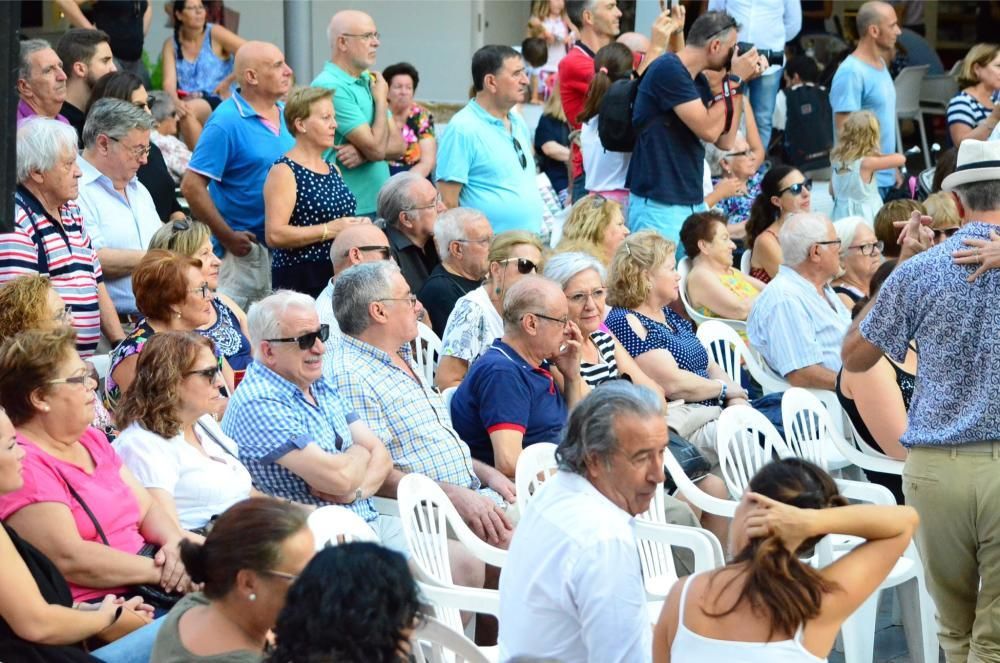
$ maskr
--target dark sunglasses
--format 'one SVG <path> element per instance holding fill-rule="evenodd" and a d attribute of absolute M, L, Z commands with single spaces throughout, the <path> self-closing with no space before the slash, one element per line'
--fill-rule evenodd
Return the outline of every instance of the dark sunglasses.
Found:
<path fill-rule="evenodd" d="M 934 230 L 935 235 L 938 237 L 944 237 L 948 238 L 955 234 L 959 229 L 958 227 L 952 227 L 954 228 L 949 228 Z"/>
<path fill-rule="evenodd" d="M 517 261 L 517 269 L 520 274 L 525 275 L 536 272 L 537 266 L 534 262 L 526 258 L 510 258 L 499 261 L 500 264 L 506 264 L 510 262 Z"/>
<path fill-rule="evenodd" d="M 523 149 L 520 143 L 516 137 L 512 137 L 513 144 L 516 152 L 518 156 L 520 164 L 522 169 L 527 169 L 527 159 Z"/>
<path fill-rule="evenodd" d="M 807 178 L 802 182 L 794 184 L 781 190 L 778 195 L 782 195 L 786 192 L 790 192 L 794 195 L 800 195 L 804 189 L 811 192 L 813 185 L 813 181 L 811 178 Z"/>
<path fill-rule="evenodd" d="M 370 252 L 375 251 L 380 252 L 382 256 L 382 260 L 389 260 L 391 256 L 390 248 L 386 246 L 369 245 L 365 246 L 356 247 L 359 252 Z M 349 251 L 345 252 L 345 256 L 348 255 Z"/>
<path fill-rule="evenodd" d="M 309 350 L 314 346 L 317 339 L 324 342 L 329 338 L 329 325 L 322 323 L 317 331 L 310 332 L 297 337 L 292 337 L 269 339 L 263 339 L 267 342 L 272 343 L 297 343 L 300 350 Z"/>
<path fill-rule="evenodd" d="M 210 381 L 208 383 L 213 383 L 218 376 L 221 375 L 221 370 L 219 366 L 214 366 L 209 368 L 196 370 L 187 371 L 184 376 L 199 375 Z"/>

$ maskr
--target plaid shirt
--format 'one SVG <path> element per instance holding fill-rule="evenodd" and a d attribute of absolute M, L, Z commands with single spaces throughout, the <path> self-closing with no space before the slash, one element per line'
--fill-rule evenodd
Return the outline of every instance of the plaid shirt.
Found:
<path fill-rule="evenodd" d="M 346 402 L 384 443 L 389 450 L 396 468 L 405 473 L 421 473 L 436 481 L 478 490 L 501 505 L 503 499 L 492 490 L 483 486 L 474 472 L 470 450 L 451 425 L 450 418 L 441 398 L 427 385 L 409 375 L 395 364 L 386 352 L 346 334 L 341 339 L 341 349 L 333 370 L 336 386 Z M 412 367 L 412 352 L 408 344 L 401 348 L 400 355 Z"/>
<path fill-rule="evenodd" d="M 240 458 L 249 471 L 257 488 L 268 494 L 306 504 L 327 505 L 326 501 L 312 495 L 308 483 L 276 462 L 287 453 L 315 443 L 325 452 L 333 454 L 344 452 L 353 444 L 349 426 L 360 418 L 347 408 L 337 392 L 321 377 L 310 388 L 317 405 L 310 404 L 298 387 L 258 362 L 252 362 L 238 388 L 233 395 L 221 424 L 224 432 L 238 443 Z M 345 505 L 369 523 L 379 517 L 369 498 Z"/>

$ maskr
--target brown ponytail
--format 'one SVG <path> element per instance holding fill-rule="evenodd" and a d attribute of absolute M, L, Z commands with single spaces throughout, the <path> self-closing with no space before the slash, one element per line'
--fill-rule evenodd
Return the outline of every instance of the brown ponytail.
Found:
<path fill-rule="evenodd" d="M 600 103 L 613 82 L 627 78 L 632 74 L 632 52 L 627 46 L 614 42 L 599 49 L 595 55 L 594 61 L 595 75 L 588 88 L 586 99 L 582 110 L 576 118 L 576 122 L 582 124 L 599 114 Z"/>

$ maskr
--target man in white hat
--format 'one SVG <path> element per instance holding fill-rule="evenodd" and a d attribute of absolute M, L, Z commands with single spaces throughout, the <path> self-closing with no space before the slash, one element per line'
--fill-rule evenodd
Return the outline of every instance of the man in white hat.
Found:
<path fill-rule="evenodd" d="M 903 230 L 901 263 L 888 278 L 875 301 L 868 305 L 849 330 L 843 348 L 844 368 L 855 372 L 869 369 L 885 354 L 901 363 L 912 340 L 920 352 L 916 390 L 909 412 L 909 425 L 900 442 L 910 450 L 903 472 L 903 490 L 908 504 L 916 508 L 922 521 L 917 538 L 929 590 L 938 610 L 939 636 L 948 662 L 1000 661 L 1000 607 L 995 599 L 1000 591 L 1000 335 L 1000 270 L 980 270 L 991 235 L 1000 231 L 1000 143 L 966 140 L 960 145 L 956 171 L 944 180 L 943 188 L 954 195 L 965 225 L 944 243 L 932 247 L 926 227 L 930 219 L 915 212 Z"/>

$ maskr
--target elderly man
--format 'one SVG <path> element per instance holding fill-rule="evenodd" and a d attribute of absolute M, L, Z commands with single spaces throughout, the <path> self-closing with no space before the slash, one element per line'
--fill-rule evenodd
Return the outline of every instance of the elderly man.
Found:
<path fill-rule="evenodd" d="M 97 81 L 106 74 L 117 71 L 109 42 L 109 35 L 102 30 L 73 28 L 67 31 L 62 35 L 56 45 L 56 52 L 63 65 L 67 77 L 65 102 L 61 105 L 61 113 L 77 131 L 82 136 L 85 120 L 85 112 L 90 100 L 92 88 Z"/>
<path fill-rule="evenodd" d="M 852 371 L 866 371 L 885 355 L 900 362 L 914 340 L 920 351 L 916 392 L 908 414 L 909 424 L 900 441 L 909 451 L 903 473 L 903 490 L 907 503 L 917 509 L 922 523 L 916 537 L 930 593 L 937 607 L 940 640 L 948 663 L 1000 660 L 1000 625 L 995 618 L 994 600 L 1000 588 L 1000 519 L 995 506 L 1000 500 L 1000 420 L 998 375 L 1000 371 L 1000 271 L 982 269 L 982 253 L 995 252 L 997 243 L 989 241 L 1000 229 L 1000 143 L 965 140 L 959 147 L 956 172 L 944 179 L 942 188 L 956 196 L 965 224 L 953 237 L 932 248 L 933 238 L 918 232 L 931 218 L 914 213 L 906 227 L 899 264 L 851 328 L 843 346 L 844 367 Z M 976 247 L 957 261 L 952 254 L 970 245 Z M 929 249 L 911 259 L 906 258 L 921 249 Z"/>
<path fill-rule="evenodd" d="M 510 110 L 522 100 L 529 81 L 521 55 L 508 46 L 490 45 L 477 50 L 472 59 L 472 73 L 475 96 L 448 124 L 440 141 L 436 171 L 438 187 L 447 208 L 462 206 L 480 210 L 489 218 L 495 232 L 525 230 L 536 233 L 540 230 L 544 207 L 536 182 L 536 169 L 532 152 L 532 137 L 520 115 Z"/>
<path fill-rule="evenodd" d="M 504 333 L 473 365 L 459 386 L 451 402 L 452 422 L 460 437 L 468 443 L 474 458 L 494 467 L 512 479 L 522 447 L 539 442 L 551 442 L 557 439 L 566 423 L 568 411 L 589 389 L 579 373 L 579 349 L 582 336 L 577 326 L 568 319 L 568 304 L 561 288 L 553 281 L 539 277 L 526 276 L 509 288 L 504 300 Z"/>
<path fill-rule="evenodd" d="M 768 364 L 794 386 L 835 390 L 837 373 L 841 369 L 840 350 L 843 339 L 851 321 L 849 313 L 829 284 L 840 272 L 840 241 L 832 224 L 825 215 L 812 213 L 790 215 L 778 233 L 784 261 L 776 277 L 755 301 L 748 318 L 747 330 L 751 345 L 762 354 Z"/>
<path fill-rule="evenodd" d="M 17 84 L 17 91 L 20 98 L 16 115 L 18 123 L 36 115 L 58 120 L 68 124 L 68 120 L 60 114 L 67 92 L 67 77 L 63 70 L 63 65 L 56 53 L 46 41 L 41 39 L 30 39 L 21 42 Z"/>
<path fill-rule="evenodd" d="M 410 344 L 417 336 L 417 324 L 423 311 L 397 266 L 390 262 L 382 261 L 355 266 L 338 275 L 334 295 L 334 309 L 343 333 L 341 352 L 335 362 L 334 383 L 343 398 L 389 449 L 395 468 L 388 476 L 378 494 L 395 498 L 398 481 L 408 472 L 425 474 L 439 483 L 465 521 L 479 537 L 494 545 L 506 546 L 513 528 L 505 513 L 507 503 L 515 500 L 513 483 L 491 466 L 472 459 L 468 448 L 451 425 L 444 403 L 431 384 L 424 384 L 413 365 Z"/>
<path fill-rule="evenodd" d="M 18 185 L 14 200 L 14 232 L 0 234 L 0 283 L 22 275 L 38 273 L 49 278 L 53 287 L 71 309 L 69 321 L 77 332 L 77 347 L 82 357 L 91 356 L 96 349 L 102 328 L 109 339 L 116 343 L 125 336 L 105 286 L 101 264 L 84 227 L 80 208 L 74 200 L 79 196 L 78 179 L 81 175 L 76 153 L 77 136 L 70 126 L 51 119 L 36 117 L 27 119 L 18 127 L 16 140 Z"/>
<path fill-rule="evenodd" d="M 108 292 L 122 322 L 137 323 L 138 315 L 131 283 L 132 271 L 142 258 L 153 235 L 162 225 L 153 200 L 149 192 L 136 176 L 139 167 L 146 163 L 150 148 L 150 134 L 153 124 L 151 116 L 143 110 L 128 102 L 112 98 L 104 98 L 95 103 L 88 114 L 83 134 L 84 151 L 77 161 L 83 173 L 78 201 L 90 236 L 108 282 Z"/>
<path fill-rule="evenodd" d="M 322 376 L 323 342 L 329 330 L 319 323 L 312 298 L 292 291 L 279 291 L 252 305 L 247 316 L 254 359 L 228 406 L 222 422 L 223 431 L 240 442 L 240 456 L 261 491 L 287 500 L 320 506 L 333 503 L 348 507 L 372 526 L 383 544 L 401 550 L 406 550 L 399 518 L 380 517 L 370 498 L 380 488 L 392 468 L 392 460 L 380 441 Z"/>
<path fill-rule="evenodd" d="M 378 193 L 377 206 L 378 215 L 384 222 L 386 234 L 390 241 L 393 257 L 399 265 L 406 280 L 415 293 L 419 291 L 431 272 L 440 262 L 433 238 L 434 230 L 438 215 L 446 209 L 433 185 L 425 178 L 410 172 L 401 172 L 389 178 Z"/>
<path fill-rule="evenodd" d="M 321 73 L 312 81 L 312 86 L 334 89 L 334 103 L 337 127 L 335 141 L 339 147 L 331 148 L 326 156 L 329 161 L 335 157 L 346 183 L 357 199 L 357 215 L 371 217 L 375 214 L 377 197 L 380 189 L 389 176 L 388 161 L 398 158 L 405 151 L 405 144 L 388 108 L 388 85 L 379 72 L 369 71 L 375 63 L 380 37 L 373 19 L 365 12 L 345 9 L 332 17 L 327 29 L 332 58 L 326 62 Z"/>
<path fill-rule="evenodd" d="M 294 140 L 285 125 L 282 99 L 291 87 L 292 70 L 285 62 L 282 52 L 272 44 L 251 40 L 240 47 L 235 56 L 235 68 L 240 89 L 219 105 L 207 122 L 192 156 L 180 189 L 190 205 L 193 216 L 209 225 L 218 244 L 223 248 L 219 290 L 230 297 L 243 308 L 271 291 L 270 255 L 265 247 L 263 185 L 274 161 L 293 146 Z"/>
<path fill-rule="evenodd" d="M 465 208 L 455 208 L 441 214 L 434 226 L 434 242 L 438 255 L 443 256 L 442 262 L 433 269 L 421 288 L 416 291 L 418 298 L 430 315 L 433 329 L 439 338 L 443 336 L 447 321 L 458 299 L 479 287 L 488 270 L 488 255 L 493 236 L 490 224 L 486 217 L 476 210 Z"/>
<path fill-rule="evenodd" d="M 315 303 L 320 323 L 329 326 L 330 333 L 328 340 L 324 342 L 325 350 L 323 365 L 324 376 L 329 380 L 333 380 L 335 360 L 340 348 L 341 331 L 334 313 L 333 304 L 334 284 L 339 274 L 354 265 L 377 260 L 387 261 L 391 259 L 389 242 L 382 230 L 371 224 L 348 225 L 337 237 L 332 244 L 330 251 L 333 275 L 326 287 L 316 298 Z"/>
<path fill-rule="evenodd" d="M 500 660 L 524 654 L 560 661 L 599 661 L 603 663 L 650 661 L 651 631 L 636 541 L 632 527 L 633 518 L 648 509 L 657 485 L 664 481 L 663 461 L 668 435 L 662 399 L 647 389 L 619 381 L 597 387 L 573 411 L 556 453 L 560 469 L 528 506 L 515 532 L 500 581 Z"/>

